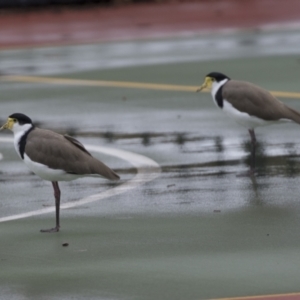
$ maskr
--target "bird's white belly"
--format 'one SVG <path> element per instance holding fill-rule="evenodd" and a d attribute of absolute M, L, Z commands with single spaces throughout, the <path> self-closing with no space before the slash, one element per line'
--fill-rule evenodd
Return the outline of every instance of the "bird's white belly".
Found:
<path fill-rule="evenodd" d="M 24 162 L 30 170 L 40 177 L 45 180 L 52 181 L 68 181 L 76 179 L 81 177 L 83 177 L 79 175 L 69 174 L 62 170 L 52 169 L 51 169 L 45 165 L 32 161 L 24 152 Z"/>
<path fill-rule="evenodd" d="M 280 122 L 290 122 L 290 120 L 286 119 L 281 119 L 278 121 L 267 121 L 254 116 L 250 116 L 249 114 L 242 112 L 236 109 L 228 102 L 224 99 L 223 104 L 223 111 L 231 118 L 240 125 L 247 128 L 248 129 L 253 129 L 260 126 L 265 126 Z"/>

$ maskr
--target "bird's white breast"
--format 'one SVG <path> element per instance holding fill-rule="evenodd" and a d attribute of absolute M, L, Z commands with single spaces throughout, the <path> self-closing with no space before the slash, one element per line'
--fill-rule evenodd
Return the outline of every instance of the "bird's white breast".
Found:
<path fill-rule="evenodd" d="M 250 115 L 244 112 L 242 112 L 236 109 L 225 99 L 223 99 L 223 111 L 232 119 L 240 125 L 247 128 L 248 129 L 253 129 L 260 126 L 265 126 L 280 122 L 288 122 L 291 120 L 283 119 L 282 119 L 278 121 L 267 121 L 254 116 L 250 116 Z"/>
<path fill-rule="evenodd" d="M 83 176 L 72 174 L 66 173 L 65 171 L 56 169 L 52 169 L 45 165 L 40 163 L 35 162 L 30 159 L 26 153 L 24 153 L 24 162 L 30 170 L 40 177 L 45 180 L 52 181 L 68 181 L 76 179 L 81 177 Z"/>

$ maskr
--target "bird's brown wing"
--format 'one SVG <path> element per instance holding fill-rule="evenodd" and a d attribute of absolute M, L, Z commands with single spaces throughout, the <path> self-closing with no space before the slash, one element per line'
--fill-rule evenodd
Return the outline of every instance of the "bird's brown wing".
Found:
<path fill-rule="evenodd" d="M 267 91 L 253 84 L 247 82 L 231 80 L 223 86 L 222 95 L 223 99 L 227 100 L 233 107 L 240 111 L 259 118 L 269 121 L 276 121 L 282 119 L 290 119 L 296 122 L 300 122 L 300 114 L 296 111 L 290 108 L 276 98 Z"/>
<path fill-rule="evenodd" d="M 83 145 L 82 143 L 81 143 L 76 139 L 66 134 L 65 133 L 64 137 L 76 146 L 81 150 L 90 155 L 91 156 L 92 156 L 86 149 Z"/>
<path fill-rule="evenodd" d="M 120 177 L 112 170 L 100 161 L 95 158 L 86 150 L 82 144 L 75 139 L 70 137 L 66 137 L 52 131 L 36 128 L 28 134 L 25 148 L 25 152 L 31 160 L 46 165 L 52 169 L 61 169 L 68 173 L 82 175 L 95 175 L 97 174 L 111 180 L 116 180 Z"/>

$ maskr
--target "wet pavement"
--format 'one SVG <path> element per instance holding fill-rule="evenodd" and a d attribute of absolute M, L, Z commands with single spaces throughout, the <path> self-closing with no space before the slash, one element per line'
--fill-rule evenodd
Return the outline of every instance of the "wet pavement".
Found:
<path fill-rule="evenodd" d="M 247 130 L 238 126 L 216 109 L 209 94 L 205 93 L 105 87 L 0 81 L 1 121 L 14 112 L 25 112 L 41 127 L 71 134 L 85 144 L 103 146 L 130 151 L 151 158 L 161 166 L 162 172 L 159 177 L 134 189 L 106 199 L 62 211 L 62 231 L 58 234 L 40 234 L 39 229 L 54 224 L 54 213 L 1 223 L 0 274 L 0 288 L 3 299 L 144 299 L 200 299 L 294 292 L 299 292 L 299 228 L 300 224 L 299 179 L 299 128 L 297 124 L 275 125 L 256 129 L 259 146 L 257 161 L 258 169 L 256 178 L 236 176 L 249 168 L 249 138 Z M 29 49 L 0 52 L 1 75 L 45 75 L 75 79 L 139 82 L 194 86 L 201 84 L 205 75 L 211 71 L 221 71 L 233 78 L 251 81 L 269 90 L 299 92 L 299 56 L 298 33 L 293 31 L 285 33 L 249 33 L 219 37 L 162 41 L 143 41 L 68 47 Z M 30 173 L 18 158 L 11 143 L 0 143 L 1 191 L 0 218 L 44 208 L 54 204 L 51 185 Z M 94 179 L 81 179 L 70 183 L 61 183 L 63 203 L 71 202 L 116 187 L 108 182 Z M 133 177 L 136 171 L 129 162 L 113 156 L 94 154 L 118 172 L 124 183 Z M 287 98 L 281 100 L 300 111 L 300 100 Z M 11 137 L 9 133 L 2 132 L 1 137 Z"/>

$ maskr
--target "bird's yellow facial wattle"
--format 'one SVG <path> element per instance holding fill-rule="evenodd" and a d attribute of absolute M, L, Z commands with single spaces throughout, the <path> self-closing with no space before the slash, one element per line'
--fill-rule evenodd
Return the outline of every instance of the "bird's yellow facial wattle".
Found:
<path fill-rule="evenodd" d="M 7 129 L 13 130 L 12 129 L 14 125 L 17 121 L 16 119 L 12 118 L 8 118 L 7 122 L 0 128 L 0 130 Z"/>
<path fill-rule="evenodd" d="M 205 77 L 205 81 L 204 82 L 197 91 L 198 92 L 202 91 L 204 88 L 211 89 L 214 79 L 215 78 L 209 77 Z"/>

